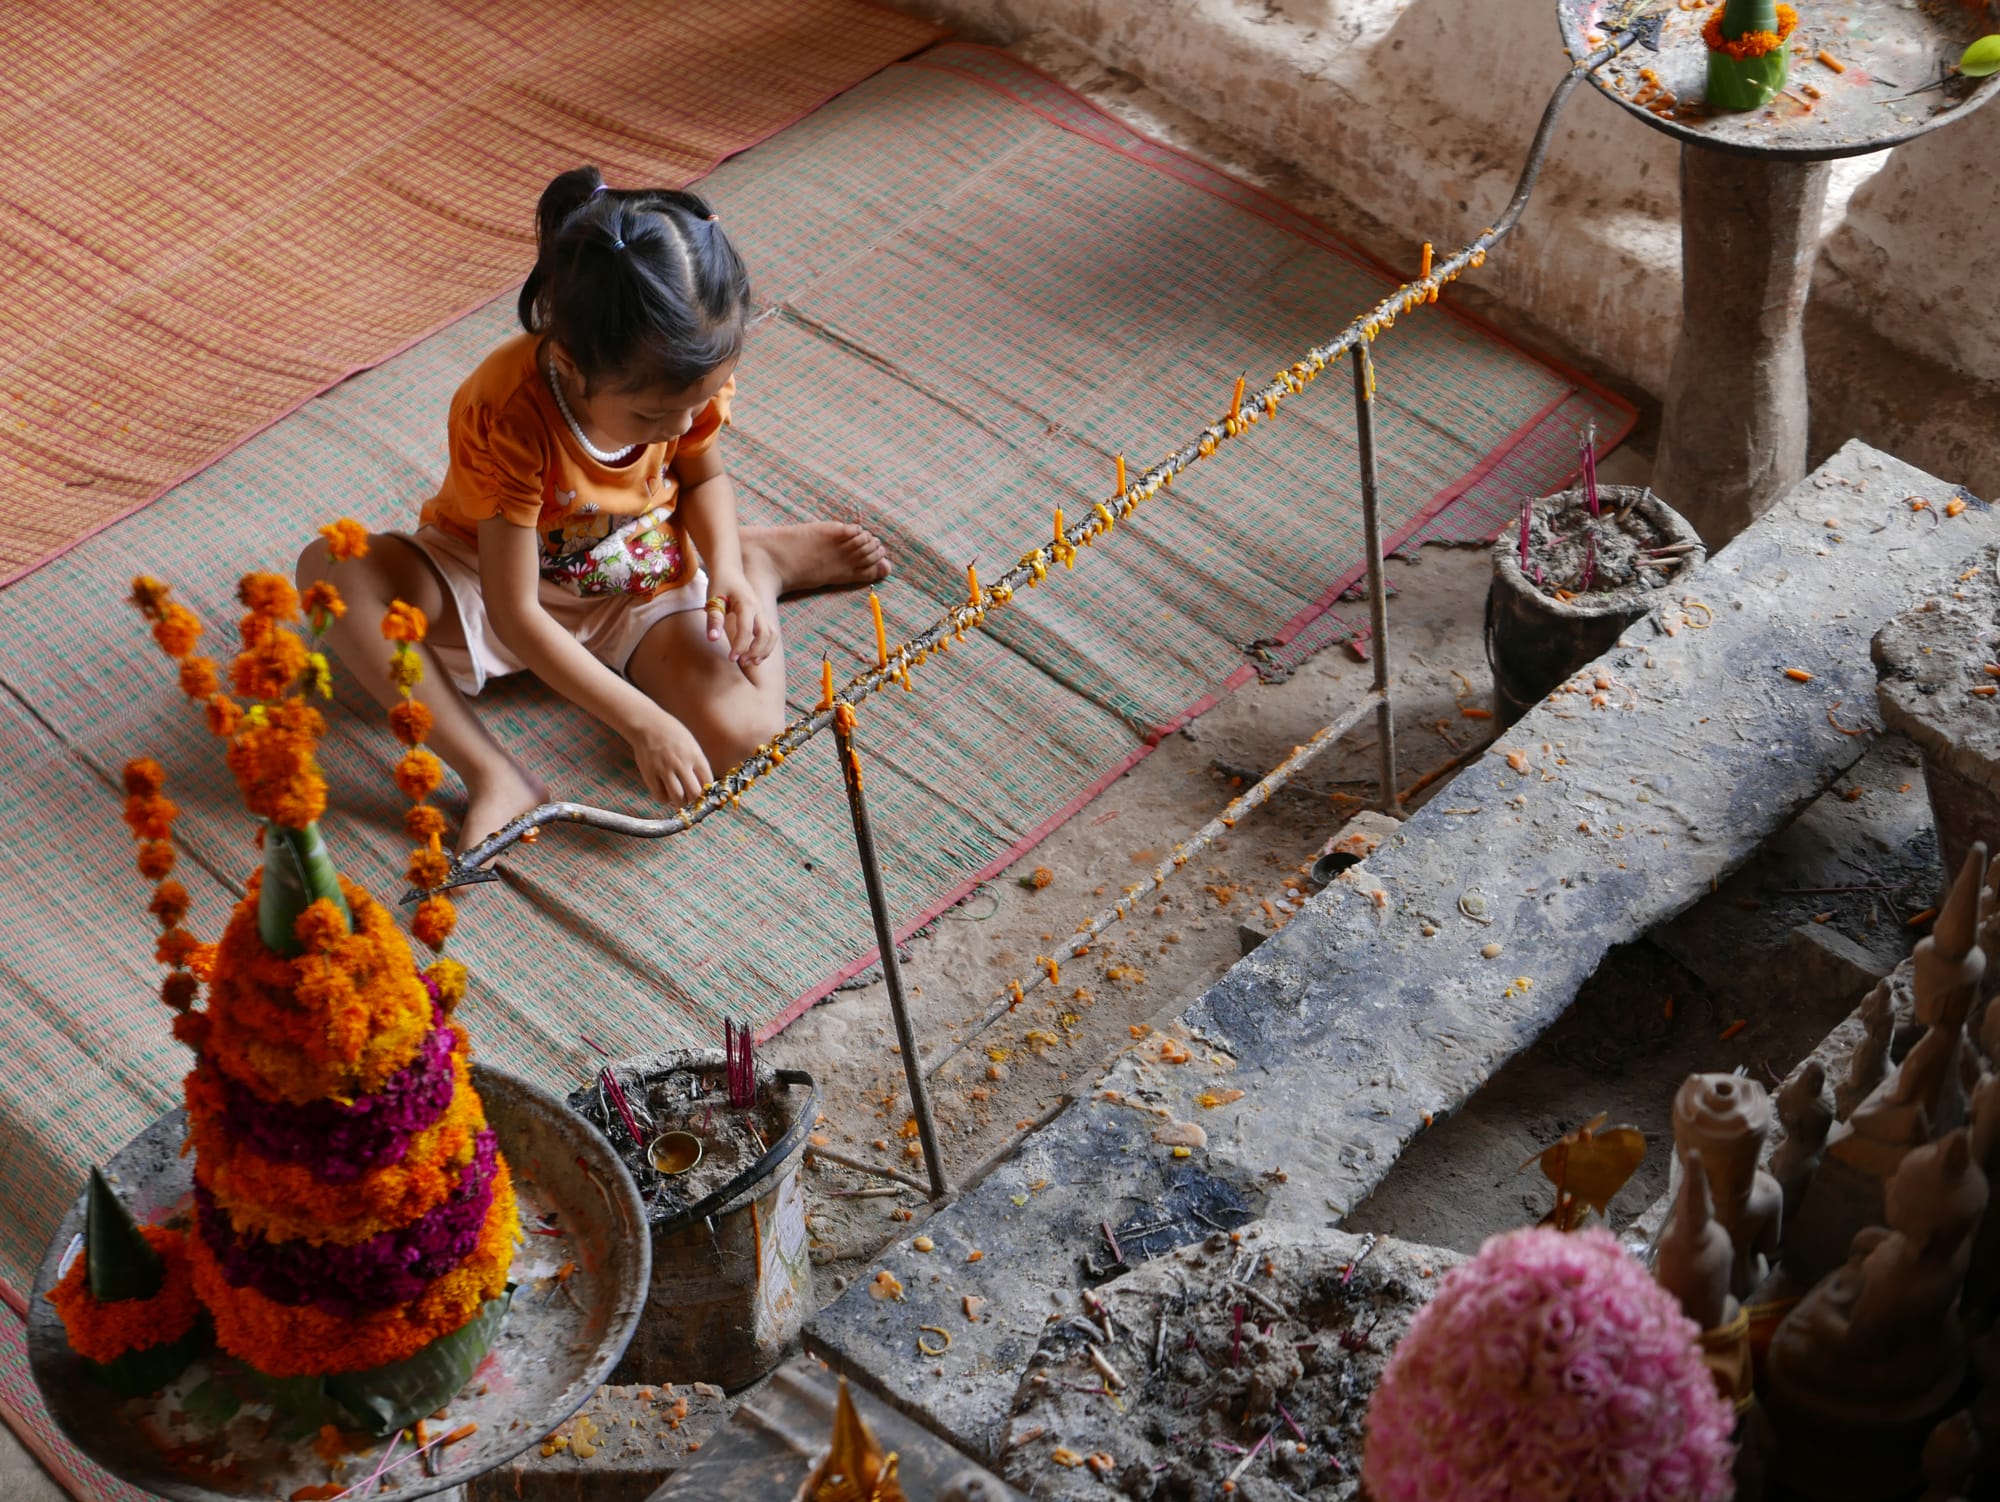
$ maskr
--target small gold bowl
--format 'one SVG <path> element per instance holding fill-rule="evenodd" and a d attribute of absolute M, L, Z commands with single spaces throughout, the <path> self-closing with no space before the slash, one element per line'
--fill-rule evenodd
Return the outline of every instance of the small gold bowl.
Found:
<path fill-rule="evenodd" d="M 690 1132 L 677 1130 L 665 1133 L 654 1139 L 648 1147 L 648 1160 L 657 1171 L 666 1176 L 675 1176 L 688 1172 L 701 1161 L 703 1150 L 701 1140 Z"/>

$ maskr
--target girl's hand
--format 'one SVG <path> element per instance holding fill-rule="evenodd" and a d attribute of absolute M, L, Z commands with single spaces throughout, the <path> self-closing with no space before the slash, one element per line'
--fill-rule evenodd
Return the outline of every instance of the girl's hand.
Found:
<path fill-rule="evenodd" d="M 662 710 L 657 712 L 629 738 L 643 782 L 653 797 L 678 808 L 697 799 L 712 778 L 710 766 L 697 740 L 681 721 Z"/>
<path fill-rule="evenodd" d="M 745 667 L 755 666 L 770 656 L 777 643 L 776 622 L 764 613 L 746 577 L 738 569 L 711 575 L 711 598 L 721 597 L 727 600 L 726 611 L 708 613 L 707 634 L 710 642 L 726 642 L 732 660 Z"/>

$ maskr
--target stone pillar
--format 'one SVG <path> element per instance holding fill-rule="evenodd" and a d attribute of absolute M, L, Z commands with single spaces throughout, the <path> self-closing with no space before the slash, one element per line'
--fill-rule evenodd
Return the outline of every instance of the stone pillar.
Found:
<path fill-rule="evenodd" d="M 1666 391 L 1661 440 L 1652 488 L 1692 523 L 1712 550 L 1720 548 L 1804 477 L 1807 469 L 1807 389 L 1803 337 L 1803 318 L 1831 169 L 1829 164 L 1784 163 L 1684 146 L 1681 160 L 1682 320 Z"/>

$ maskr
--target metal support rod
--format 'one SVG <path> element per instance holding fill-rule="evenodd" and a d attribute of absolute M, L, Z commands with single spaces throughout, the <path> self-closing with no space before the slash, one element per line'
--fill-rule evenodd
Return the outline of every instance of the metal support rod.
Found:
<path fill-rule="evenodd" d="M 1357 449 L 1361 484 L 1361 494 L 1374 667 L 1373 684 L 1377 702 L 1379 807 L 1386 812 L 1393 812 L 1397 806 L 1396 763 L 1392 701 L 1389 694 L 1386 588 L 1380 529 L 1373 418 L 1375 373 L 1368 345 L 1359 346 L 1352 364 L 1355 393 Z"/>
<path fill-rule="evenodd" d="M 894 932 L 865 801 L 861 768 L 853 741 L 851 707 L 836 705 L 833 721 L 836 746 L 853 821 L 861 869 L 879 949 L 881 967 L 899 1043 L 913 1113 L 924 1153 L 932 1201 L 947 1198 L 949 1190 L 914 1031 L 908 1014 Z"/>

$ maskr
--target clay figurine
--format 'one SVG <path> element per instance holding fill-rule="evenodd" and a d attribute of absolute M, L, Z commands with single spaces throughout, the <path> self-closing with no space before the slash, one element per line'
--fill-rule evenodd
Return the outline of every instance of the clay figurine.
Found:
<path fill-rule="evenodd" d="M 1839 1121 L 1846 1121 L 1857 1106 L 1878 1087 L 1886 1075 L 1895 1022 L 1891 978 L 1886 977 L 1867 993 L 1859 1008 L 1865 1032 L 1850 1056 L 1846 1078 L 1835 1085 L 1834 1093 L 1835 1115 Z"/>
<path fill-rule="evenodd" d="M 1690 1157 L 1698 1154 L 1710 1187 L 1716 1219 L 1731 1238 L 1733 1258 L 1729 1292 L 1740 1299 L 1748 1295 L 1765 1275 L 1767 1259 L 1776 1254 L 1781 1223 L 1782 1195 L 1776 1180 L 1757 1165 L 1774 1119 L 1769 1095 L 1757 1081 L 1730 1074 L 1691 1075 L 1676 1094 L 1672 1115 L 1676 1151 L 1686 1172 Z"/>
<path fill-rule="evenodd" d="M 1671 1217 L 1656 1243 L 1654 1270 L 1656 1280 L 1677 1299 L 1684 1313 L 1700 1327 L 1703 1356 L 1721 1394 L 1742 1414 L 1753 1398 L 1749 1317 L 1728 1290 L 1735 1260 L 1729 1234 L 1713 1217 L 1711 1191 L 1699 1149 L 1689 1151 Z"/>
<path fill-rule="evenodd" d="M 1931 935 L 1917 945 L 1912 961 L 1915 1012 L 1925 1030 L 1900 1064 L 1827 1137 L 1825 1150 L 1784 1241 L 1787 1270 L 1795 1286 L 1806 1286 L 1837 1268 L 1857 1233 L 1884 1220 L 1883 1187 L 1910 1153 L 1965 1122 L 1967 1103 L 1962 1064 L 1964 1024 L 1983 977 L 1984 957 L 1976 943 L 1976 922 L 1985 876 L 1985 847 L 1975 842 L 1948 896 Z"/>
<path fill-rule="evenodd" d="M 1931 1430 L 1955 1402 L 1967 1367 L 1967 1345 L 1957 1317 L 1958 1298 L 1970 1257 L 1970 1237 L 1987 1203 L 1987 1180 L 1971 1156 L 1969 1134 L 1963 1128 L 1907 1154 L 1884 1194 L 1887 1227 L 1871 1226 L 1854 1237 L 1846 1264 L 1814 1286 L 1783 1321 L 1770 1343 L 1765 1406 L 1779 1440 L 1778 1479 L 1805 1497 L 1839 1497 L 1861 1502 L 1904 1498 Z"/>
<path fill-rule="evenodd" d="M 1782 1226 L 1789 1227 L 1796 1215 L 1804 1190 L 1820 1161 L 1825 1142 L 1834 1121 L 1834 1113 L 1824 1100 L 1825 1068 L 1818 1060 L 1807 1060 L 1778 1090 L 1775 1109 L 1785 1133 L 1770 1160 L 1769 1171 L 1780 1187 L 1783 1207 Z"/>

